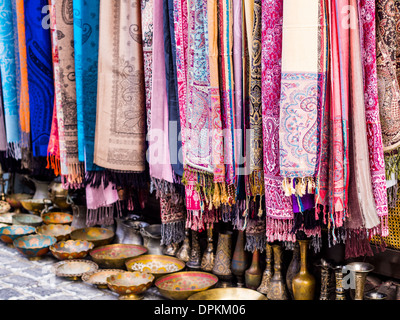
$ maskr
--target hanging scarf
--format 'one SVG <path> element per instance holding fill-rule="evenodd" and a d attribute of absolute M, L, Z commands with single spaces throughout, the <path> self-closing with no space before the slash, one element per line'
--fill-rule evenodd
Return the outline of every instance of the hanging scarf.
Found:
<path fill-rule="evenodd" d="M 260 250 L 258 251 L 262 253 L 265 249 L 266 245 L 266 238 L 265 231 L 266 227 L 265 223 L 266 223 L 264 219 L 258 219 L 256 220 L 250 220 L 246 227 L 246 231 L 245 233 L 246 237 L 245 250 L 254 253 L 255 250 Z"/>
<path fill-rule="evenodd" d="M 233 26 L 234 17 L 232 0 L 218 0 L 218 30 L 220 42 L 219 48 L 221 76 L 221 101 L 223 118 L 224 140 L 224 158 L 226 169 L 226 182 L 229 187 L 230 185 L 230 195 L 233 199 L 235 193 L 234 186 L 236 182 L 236 170 L 235 165 L 236 161 L 235 152 L 235 147 L 237 144 L 234 130 L 236 127 L 235 110 L 234 81 L 233 48 L 234 39 Z"/>
<path fill-rule="evenodd" d="M 171 164 L 175 174 L 181 177 L 183 174 L 183 164 L 179 159 L 179 155 L 182 145 L 180 136 L 181 132 L 179 106 L 177 73 L 176 58 L 176 45 L 174 40 L 175 38 L 174 15 L 173 0 L 163 0 L 163 7 L 164 39 L 164 50 L 165 54 L 164 58 L 165 62 L 165 67 L 168 103 L 168 114 L 169 124 L 168 128 L 169 142 L 169 149 Z"/>
<path fill-rule="evenodd" d="M 15 44 L 16 59 L 18 67 L 17 75 L 19 84 L 18 96 L 19 114 L 19 120 L 21 132 L 21 156 L 22 160 L 21 165 L 23 169 L 29 169 L 31 166 L 31 155 L 30 132 L 29 96 L 28 77 L 27 56 L 27 52 L 25 32 L 25 18 L 24 1 L 20 0 L 13 0 L 13 7 L 15 19 L 14 20 L 15 38 L 14 36 Z"/>
<path fill-rule="evenodd" d="M 143 55 L 144 64 L 145 82 L 146 111 L 147 119 L 147 131 L 150 132 L 151 116 L 151 109 L 152 87 L 152 78 L 153 70 L 152 72 L 153 50 L 153 0 L 142 0 L 141 4 L 142 26 Z"/>
<path fill-rule="evenodd" d="M 27 49 L 28 80 L 29 84 L 31 133 L 32 139 L 32 149 L 34 157 L 46 157 L 50 137 L 54 100 L 53 70 L 51 48 L 51 35 L 49 29 L 43 27 L 42 22 L 45 17 L 45 13 L 42 13 L 42 8 L 48 4 L 48 1 L 42 0 L 39 3 L 35 0 L 29 0 L 25 2 L 26 45 Z"/>
<path fill-rule="evenodd" d="M 275 0 L 272 2 L 263 1 L 262 6 L 262 104 L 263 110 L 264 164 L 266 221 L 266 234 L 268 243 L 276 240 L 285 241 L 296 241 L 295 235 L 291 234 L 293 220 L 292 201 L 291 197 L 285 196 L 282 186 L 283 179 L 280 175 L 279 158 L 279 132 L 280 100 L 281 72 L 282 34 L 283 0 Z"/>
<path fill-rule="evenodd" d="M 360 20 L 362 24 L 361 30 L 363 30 L 361 35 L 363 67 L 364 71 L 364 89 L 366 109 L 367 133 L 369 150 L 370 168 L 372 179 L 374 196 L 377 213 L 381 220 L 381 232 L 383 237 L 388 236 L 389 232 L 388 225 L 388 199 L 386 195 L 385 162 L 383 158 L 383 146 L 379 104 L 378 99 L 377 60 L 376 41 L 375 0 L 360 0 Z M 397 1 L 398 11 L 399 13 L 399 4 Z"/>
<path fill-rule="evenodd" d="M 5 128 L 4 118 L 3 101 L 2 86 L 1 71 L 0 74 L 0 154 L 6 153 L 7 147 L 6 131 Z M 0 160 L 2 160 L 5 158 L 2 156 L 1 155 Z"/>
<path fill-rule="evenodd" d="M 14 42 L 14 30 L 13 21 L 12 0 L 6 0 L 1 2 L 0 7 L 1 11 L 0 20 L 0 61 L 2 82 L 3 96 L 4 111 L 6 131 L 7 141 L 7 158 L 18 160 L 21 159 L 20 138 L 20 131 L 17 89 L 16 66 Z"/>
<path fill-rule="evenodd" d="M 120 1 L 122 0 L 112 1 L 101 1 L 100 7 L 99 60 L 98 89 L 95 140 L 94 163 L 107 169 L 107 180 L 115 183 L 118 187 L 131 186 L 143 187 L 146 183 L 145 173 L 146 157 L 146 115 L 141 23 L 141 8 L 138 0 Z"/>
<path fill-rule="evenodd" d="M 351 0 L 350 3 L 355 9 L 354 19 L 349 20 L 351 24 L 350 31 L 350 71 L 350 120 L 350 153 L 351 167 L 354 169 L 350 172 L 349 195 L 349 217 L 346 221 L 346 257 L 355 257 L 367 254 L 372 254 L 369 243 L 368 233 L 372 236 L 376 234 L 380 222 L 377 213 L 373 193 L 369 162 L 368 145 L 363 84 L 363 68 L 361 50 L 360 34 L 358 16 L 358 7 L 355 0 Z"/>
<path fill-rule="evenodd" d="M 57 32 L 57 45 L 59 61 L 58 60 L 59 70 L 58 68 L 60 82 L 61 100 L 60 108 L 62 111 L 62 118 L 59 118 L 59 130 L 64 132 L 60 136 L 64 136 L 65 149 L 60 146 L 60 154 L 65 153 L 65 157 L 61 155 L 61 160 L 66 162 L 61 168 L 61 173 L 63 177 L 64 187 L 79 188 L 83 181 L 83 169 L 82 165 L 79 161 L 78 148 L 77 109 L 75 71 L 74 50 L 73 46 L 74 42 L 73 33 L 73 5 L 72 0 L 55 1 L 55 9 Z M 60 125 L 61 120 L 64 125 Z"/>
<path fill-rule="evenodd" d="M 328 227 L 334 233 L 335 227 L 342 227 L 344 222 L 347 208 L 348 181 L 349 177 L 348 144 L 349 137 L 348 136 L 348 83 L 349 49 L 349 31 L 347 26 L 341 22 L 346 18 L 346 13 L 340 10 L 348 4 L 348 0 L 336 0 L 331 2 L 329 15 L 331 24 L 330 32 L 331 54 L 331 113 L 330 125 L 331 135 L 330 166 L 329 181 L 330 189 L 330 218 L 328 222 Z M 337 241 L 335 235 L 333 241 Z"/>
<path fill-rule="evenodd" d="M 249 155 L 250 159 L 249 186 L 248 194 L 252 196 L 261 196 L 264 194 L 263 161 L 263 146 L 262 123 L 261 87 L 261 0 L 244 1 L 244 11 L 246 27 L 247 44 L 249 61 L 249 79 L 248 83 L 249 97 L 249 129 L 251 130 L 250 137 Z"/>

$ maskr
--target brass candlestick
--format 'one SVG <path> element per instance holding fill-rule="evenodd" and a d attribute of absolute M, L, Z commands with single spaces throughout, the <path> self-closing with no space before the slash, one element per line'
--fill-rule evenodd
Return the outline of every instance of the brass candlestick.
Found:
<path fill-rule="evenodd" d="M 263 294 L 267 295 L 269 287 L 270 281 L 273 275 L 272 266 L 272 247 L 267 242 L 266 247 L 266 267 L 264 271 L 262 280 L 261 284 L 258 288 L 257 291 Z"/>
<path fill-rule="evenodd" d="M 192 230 L 192 245 L 191 249 L 190 258 L 186 265 L 189 269 L 194 270 L 199 270 L 201 267 L 201 255 L 199 241 L 199 233 L 196 231 Z"/>
<path fill-rule="evenodd" d="M 352 263 L 351 263 L 346 266 L 349 271 L 350 269 L 350 272 L 354 272 L 355 280 L 355 300 L 363 300 L 364 298 L 364 294 L 365 284 L 366 278 L 369 272 L 373 272 L 374 268 L 371 264 L 363 262 L 354 262 Z"/>
<path fill-rule="evenodd" d="M 325 259 L 321 259 L 320 263 L 317 266 L 321 267 L 321 287 L 320 296 L 319 300 L 329 300 L 329 293 L 328 288 L 330 277 L 329 270 L 331 266 Z"/>
<path fill-rule="evenodd" d="M 338 266 L 334 269 L 335 275 L 336 291 L 335 289 L 336 295 L 335 300 L 346 300 L 345 293 L 345 291 L 343 287 L 343 268 L 342 266 Z"/>

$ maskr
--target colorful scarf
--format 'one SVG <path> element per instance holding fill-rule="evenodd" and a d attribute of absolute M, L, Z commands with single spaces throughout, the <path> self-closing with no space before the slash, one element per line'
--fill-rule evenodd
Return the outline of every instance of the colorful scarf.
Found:
<path fill-rule="evenodd" d="M 46 157 L 50 136 L 54 102 L 54 94 L 53 71 L 51 48 L 51 36 L 49 28 L 44 28 L 42 24 L 47 14 L 42 12 L 42 8 L 48 4 L 47 0 L 41 0 L 38 4 L 38 0 L 27 0 L 25 4 L 26 45 L 27 51 L 27 59 L 28 73 L 30 114 L 33 157 Z"/>
<path fill-rule="evenodd" d="M 0 69 L 2 80 L 3 98 L 6 133 L 8 146 L 7 149 L 7 158 L 11 158 L 17 160 L 21 159 L 20 138 L 19 110 L 18 101 L 15 52 L 14 43 L 14 30 L 13 21 L 12 0 L 5 0 L 0 3 L 1 14 L 0 17 Z"/>
<path fill-rule="evenodd" d="M 358 15 L 358 10 L 355 10 L 355 18 L 350 20 L 351 25 L 350 32 L 350 43 L 352 44 L 350 48 L 350 118 L 350 151 L 350 156 L 352 171 L 350 172 L 349 189 L 349 216 L 345 223 L 346 229 L 346 258 L 368 254 L 372 254 L 369 244 L 368 234 L 375 235 L 380 222 L 377 213 L 373 193 L 369 162 L 366 115 L 365 114 L 363 70 Z M 351 0 L 350 3 L 355 9 L 359 9 L 355 0 Z"/>
<path fill-rule="evenodd" d="M 383 156 L 383 150 L 382 133 L 380 115 L 380 111 L 378 99 L 377 59 L 374 59 L 377 55 L 376 47 L 375 0 L 360 0 L 360 19 L 363 31 L 361 40 L 362 44 L 362 54 L 364 74 L 364 90 L 366 107 L 367 133 L 369 149 L 370 168 L 372 177 L 373 189 L 376 208 L 378 215 L 381 219 L 381 230 L 382 236 L 388 236 L 389 232 L 388 225 L 388 199 L 386 195 L 385 162 Z M 396 2 L 399 13 L 399 3 Z"/>
<path fill-rule="evenodd" d="M 280 105 L 281 67 L 282 41 L 282 32 L 283 0 L 275 0 L 271 2 L 263 1 L 262 6 L 262 103 L 263 113 L 264 161 L 265 196 L 266 218 L 266 234 L 268 243 L 276 240 L 296 242 L 295 236 L 291 233 L 293 221 L 292 201 L 291 197 L 286 196 L 282 188 L 282 183 L 283 179 L 280 175 L 279 158 L 280 160 L 279 147 L 279 127 Z"/>
<path fill-rule="evenodd" d="M 226 170 L 226 182 L 229 187 L 230 185 L 230 193 L 231 197 L 234 198 L 235 191 L 233 187 L 236 183 L 236 162 L 235 147 L 237 144 L 234 129 L 236 128 L 235 109 L 234 81 L 233 48 L 234 39 L 233 26 L 234 17 L 232 0 L 218 0 L 218 21 L 219 47 L 221 83 L 221 102 L 223 118 L 224 140 L 224 158 Z M 235 201 L 232 199 L 231 203 Z"/>
<path fill-rule="evenodd" d="M 295 193 L 300 197 L 306 193 L 306 187 L 312 188 L 313 179 L 316 169 L 317 150 L 318 140 L 317 134 L 318 126 L 318 91 L 319 33 L 319 0 L 309 0 L 305 3 L 291 0 L 285 0 L 283 12 L 283 33 L 282 66 L 281 101 L 280 118 L 280 168 L 282 177 L 289 178 L 284 180 L 284 185 L 287 196 Z M 292 187 L 292 180 L 298 178 L 294 191 Z"/>
<path fill-rule="evenodd" d="M 24 1 L 20 0 L 13 0 L 13 7 L 15 19 L 14 20 L 15 38 L 14 36 L 15 44 L 15 49 L 17 66 L 18 88 L 19 121 L 21 132 L 21 139 L 20 143 L 21 147 L 21 156 L 22 160 L 21 164 L 22 168 L 29 169 L 31 166 L 31 162 L 30 126 L 29 101 L 28 73 L 27 60 L 27 53 L 25 31 L 25 24 Z"/>
<path fill-rule="evenodd" d="M 100 7 L 99 60 L 97 111 L 95 140 L 94 163 L 109 170 L 107 174 L 107 180 L 115 183 L 118 187 L 123 186 L 143 185 L 145 181 L 143 175 L 146 164 L 146 115 L 141 23 L 141 8 L 138 0 L 118 1 L 101 1 Z"/>
<path fill-rule="evenodd" d="M 4 152 L 8 149 L 7 148 L 6 129 L 5 128 L 4 118 L 3 101 L 2 86 L 1 71 L 0 73 L 0 153 L 6 153 Z M 3 157 L 0 158 L 2 161 L 3 159 Z"/>
<path fill-rule="evenodd" d="M 152 87 L 152 78 L 153 44 L 153 0 L 142 0 L 141 4 L 142 26 L 143 55 L 144 62 L 145 84 L 146 107 L 147 123 L 147 131 L 150 132 L 151 116 L 151 109 Z"/>
<path fill-rule="evenodd" d="M 73 4 L 72 0 L 64 0 L 62 1 L 56 1 L 55 5 L 57 29 L 57 44 L 59 60 L 59 75 L 61 95 L 61 106 L 63 117 L 57 120 L 62 120 L 63 126 L 59 126 L 59 130 L 63 131 L 65 148 L 60 148 L 61 154 L 65 153 L 65 159 L 66 163 L 61 167 L 61 171 L 65 187 L 79 188 L 83 181 L 83 167 L 79 161 L 78 148 L 77 111 L 75 72 L 73 25 Z M 61 155 L 61 161 L 64 161 L 64 157 Z"/>
<path fill-rule="evenodd" d="M 165 68 L 167 89 L 168 105 L 168 114 L 169 124 L 168 128 L 169 142 L 169 149 L 171 164 L 175 174 L 181 177 L 183 174 L 183 164 L 179 159 L 179 154 L 182 148 L 182 144 L 180 136 L 181 132 L 180 117 L 179 108 L 178 87 L 176 57 L 176 43 L 172 40 L 175 39 L 174 15 L 173 0 L 163 0 L 163 7 L 164 39 L 164 50 L 165 54 L 164 58 L 165 62 Z"/>
<path fill-rule="evenodd" d="M 249 97 L 249 121 L 250 137 L 249 156 L 250 160 L 249 185 L 248 195 L 255 196 L 264 196 L 263 158 L 263 145 L 262 122 L 261 86 L 261 0 L 244 1 L 244 11 L 246 27 L 247 44 L 249 61 L 249 79 L 248 83 Z"/>

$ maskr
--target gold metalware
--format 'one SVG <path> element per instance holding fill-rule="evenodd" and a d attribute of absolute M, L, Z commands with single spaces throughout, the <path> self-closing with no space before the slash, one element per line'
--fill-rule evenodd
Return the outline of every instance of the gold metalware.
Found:
<path fill-rule="evenodd" d="M 164 276 L 155 281 L 155 285 L 158 289 L 161 294 L 165 297 L 172 300 L 185 300 L 195 293 L 213 288 L 218 281 L 218 277 L 210 273 L 197 271 L 187 271 L 185 272 L 179 272 L 169 275 Z"/>
<path fill-rule="evenodd" d="M 72 240 L 84 240 L 88 241 L 93 242 L 94 246 L 97 247 L 106 245 L 110 244 L 113 240 L 115 234 L 112 230 L 104 228 L 92 227 L 88 227 L 90 228 L 85 228 L 74 230 L 72 231 L 70 236 Z"/>
<path fill-rule="evenodd" d="M 368 300 L 386 300 L 387 296 L 386 294 L 377 292 L 369 292 L 365 294 L 365 298 Z"/>
<path fill-rule="evenodd" d="M 36 232 L 39 234 L 48 235 L 55 237 L 57 240 L 57 242 L 69 240 L 70 238 L 70 234 L 72 231 L 72 227 L 68 225 L 54 224 L 47 224 L 49 225 L 44 224 L 36 228 Z"/>
<path fill-rule="evenodd" d="M 50 206 L 51 204 L 51 200 L 47 199 L 29 199 L 27 200 L 20 200 L 22 206 L 31 213 L 33 214 L 40 215 L 42 211 L 46 209 L 46 207 Z"/>
<path fill-rule="evenodd" d="M 364 298 L 364 291 L 366 278 L 368 274 L 374 270 L 374 266 L 368 263 L 362 262 L 353 262 L 346 265 L 347 269 L 354 273 L 355 281 L 355 296 L 354 300 L 363 300 Z"/>
<path fill-rule="evenodd" d="M 345 291 L 343 287 L 343 266 L 336 266 L 334 269 L 335 274 L 335 278 L 336 290 L 335 288 L 336 295 L 335 300 L 346 300 Z"/>
<path fill-rule="evenodd" d="M 66 212 L 48 212 L 40 214 L 45 224 L 56 224 L 71 225 L 71 224 L 73 220 L 73 216 L 70 214 Z"/>
<path fill-rule="evenodd" d="M 102 289 L 108 289 L 107 278 L 112 275 L 114 275 L 120 273 L 126 272 L 126 271 L 119 269 L 104 269 L 100 270 L 101 269 L 82 275 L 81 280 L 89 284 L 97 286 L 97 288 Z"/>
<path fill-rule="evenodd" d="M 156 279 L 160 278 L 162 276 L 173 273 L 181 271 L 185 268 L 185 263 L 182 261 L 174 257 L 163 255 L 143 255 L 138 257 L 130 259 L 125 262 L 126 267 L 128 271 L 137 271 L 150 273 L 154 275 Z"/>
<path fill-rule="evenodd" d="M 201 268 L 203 271 L 210 272 L 212 271 L 215 261 L 214 251 L 213 242 L 213 229 L 208 227 L 207 232 L 207 240 L 208 244 L 206 249 L 201 260 Z"/>
<path fill-rule="evenodd" d="M 11 209 L 11 205 L 7 202 L 4 200 L 0 200 L 0 214 L 3 214 L 9 212 Z"/>
<path fill-rule="evenodd" d="M 68 240 L 66 241 L 62 241 L 58 242 L 50 247 L 50 250 L 54 257 L 60 260 L 82 259 L 82 258 L 86 257 L 90 250 L 94 247 L 93 243 L 87 241 L 79 240 Z"/>
<path fill-rule="evenodd" d="M 32 234 L 15 239 L 13 243 L 14 247 L 21 253 L 31 260 L 35 261 L 40 259 L 48 253 L 50 246 L 56 243 L 56 239 L 51 236 Z"/>
<path fill-rule="evenodd" d="M 137 272 L 127 272 L 119 273 L 112 275 L 107 278 L 107 282 L 109 289 L 119 294 L 119 300 L 139 300 L 143 299 L 143 293 L 151 287 L 154 280 L 155 279 L 153 275 L 148 273 Z"/>
<path fill-rule="evenodd" d="M 313 300 L 314 298 L 316 281 L 314 276 L 308 271 L 307 266 L 307 253 L 308 247 L 310 240 L 299 240 L 301 261 L 300 262 L 300 270 L 298 274 L 293 278 L 292 282 L 293 294 L 294 300 Z"/>
<path fill-rule="evenodd" d="M 12 216 L 12 221 L 13 225 L 26 225 L 36 227 L 40 226 L 43 222 L 42 218 L 38 216 L 30 214 L 16 214 Z"/>
<path fill-rule="evenodd" d="M 250 267 L 250 268 L 245 271 L 245 281 L 246 287 L 255 290 L 258 288 L 261 282 L 262 278 L 262 269 L 261 271 L 259 260 L 260 254 L 258 249 L 255 249 L 252 259 L 252 263 Z"/>
<path fill-rule="evenodd" d="M 266 300 L 266 297 L 262 294 L 254 290 L 245 288 L 216 288 L 204 291 L 195 294 L 189 297 L 188 300 Z"/>
<path fill-rule="evenodd" d="M 262 279 L 261 284 L 258 288 L 257 291 L 265 295 L 267 295 L 270 281 L 273 275 L 272 268 L 272 249 L 271 245 L 267 243 L 266 246 L 266 267 L 264 271 Z"/>
<path fill-rule="evenodd" d="M 121 269 L 125 268 L 125 262 L 130 259 L 136 257 L 140 256 L 147 253 L 147 249 L 143 246 L 134 244 L 113 244 L 109 245 L 98 247 L 90 251 L 90 255 L 93 260 L 100 266 L 104 268 L 111 269 Z"/>
<path fill-rule="evenodd" d="M 282 247 L 277 244 L 272 245 L 274 256 L 273 254 L 274 262 L 274 273 L 270 281 L 268 290 L 267 295 L 268 300 L 288 300 L 288 295 L 285 283 L 283 279 L 281 270 L 282 258 Z"/>
<path fill-rule="evenodd" d="M 67 260 L 59 262 L 53 265 L 53 272 L 59 277 L 63 277 L 75 281 L 80 280 L 83 275 L 98 270 L 99 266 L 95 262 L 87 260 L 78 259 L 76 260 Z"/>
<path fill-rule="evenodd" d="M 191 248 L 190 245 L 189 230 L 187 228 L 185 231 L 185 238 L 183 243 L 181 247 L 178 251 L 176 255 L 177 258 L 185 262 L 186 263 L 189 261 L 190 257 Z"/>
<path fill-rule="evenodd" d="M 166 255 L 172 256 L 176 256 L 176 254 L 179 249 L 179 244 L 177 243 L 172 243 L 170 244 L 165 246 L 163 250 L 163 254 Z"/>
<path fill-rule="evenodd" d="M 201 254 L 199 242 L 199 233 L 196 231 L 192 230 L 191 235 L 192 233 L 192 241 L 190 257 L 189 261 L 186 264 L 187 267 L 192 270 L 200 270 L 201 266 Z"/>
<path fill-rule="evenodd" d="M 214 266 L 212 272 L 219 277 L 220 281 L 219 286 L 225 288 L 230 286 L 230 282 L 232 278 L 231 264 L 232 244 L 232 232 L 229 231 L 224 233 L 220 233 L 217 246 L 216 254 Z"/>
<path fill-rule="evenodd" d="M 20 194 L 14 194 L 8 195 L 6 196 L 6 200 L 14 210 L 15 213 L 20 213 L 21 211 L 22 205 L 20 201 L 23 200 L 27 200 L 32 199 L 33 196 L 34 195 L 18 193 Z"/>

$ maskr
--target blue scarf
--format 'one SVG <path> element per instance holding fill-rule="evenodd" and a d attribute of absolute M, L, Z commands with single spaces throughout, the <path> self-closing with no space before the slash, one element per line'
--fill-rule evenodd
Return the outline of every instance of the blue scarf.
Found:
<path fill-rule="evenodd" d="M 27 55 L 28 76 L 31 128 L 32 150 L 34 157 L 46 157 L 50 135 L 52 119 L 54 99 L 53 64 L 52 61 L 52 49 L 50 29 L 45 27 L 46 17 L 46 13 L 42 13 L 42 8 L 49 4 L 47 0 L 25 0 L 25 28 Z"/>

